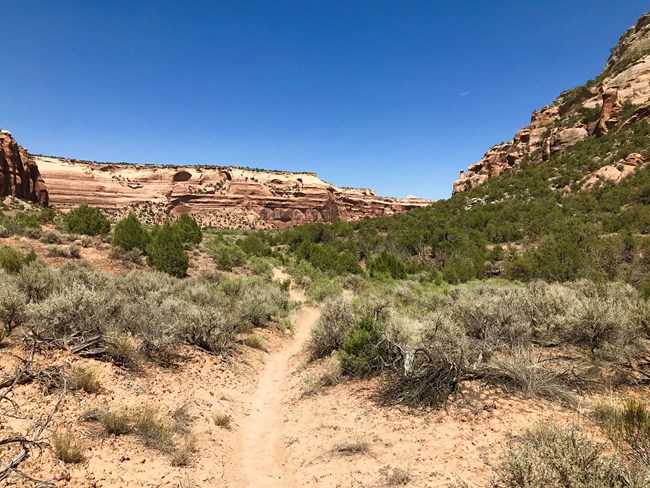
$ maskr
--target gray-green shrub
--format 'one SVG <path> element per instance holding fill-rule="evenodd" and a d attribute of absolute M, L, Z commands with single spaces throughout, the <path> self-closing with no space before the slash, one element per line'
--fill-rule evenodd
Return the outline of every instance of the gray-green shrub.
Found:
<path fill-rule="evenodd" d="M 321 315 L 312 329 L 309 341 L 307 346 L 310 353 L 311 359 L 317 359 L 325 357 L 342 347 L 347 330 L 353 325 L 354 320 L 351 303 L 342 296 L 338 296 L 329 299 L 324 304 L 321 310 Z"/>
<path fill-rule="evenodd" d="M 606 446 L 592 440 L 575 428 L 564 429 L 552 424 L 537 427 L 526 433 L 522 444 L 513 448 L 506 452 L 504 461 L 498 470 L 499 480 L 495 486 L 506 488 L 563 488 L 567 487 L 584 488 L 611 488 L 631 486 L 628 482 L 631 478 L 627 469 L 619 460 L 606 456 Z"/>

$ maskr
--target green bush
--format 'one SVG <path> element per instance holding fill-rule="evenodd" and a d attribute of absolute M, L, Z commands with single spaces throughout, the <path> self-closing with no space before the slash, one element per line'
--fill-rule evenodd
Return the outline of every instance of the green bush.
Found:
<path fill-rule="evenodd" d="M 239 320 L 243 327 L 247 324 L 256 327 L 264 327 L 271 321 L 280 317 L 288 311 L 289 307 L 288 295 L 276 285 L 269 286 L 255 280 L 251 280 L 241 284 L 242 288 L 238 294 L 238 312 Z"/>
<path fill-rule="evenodd" d="M 263 256 L 267 256 L 271 254 L 271 249 L 269 245 L 257 235 L 250 235 L 238 241 L 237 240 L 237 244 L 246 254 L 259 257 Z"/>
<path fill-rule="evenodd" d="M 404 279 L 407 275 L 407 269 L 403 262 L 395 256 L 387 251 L 383 251 L 380 255 L 373 259 L 367 265 L 372 277 L 383 275 L 396 279 Z"/>
<path fill-rule="evenodd" d="M 69 233 L 87 235 L 91 236 L 107 234 L 110 230 L 110 223 L 100 209 L 83 204 L 71 211 L 64 217 L 64 221 L 66 228 Z"/>
<path fill-rule="evenodd" d="M 173 276 L 181 278 L 186 276 L 187 270 L 189 266 L 189 259 L 182 242 L 175 227 L 166 222 L 156 233 L 147 252 L 147 260 L 149 265 L 158 271 L 164 272 Z"/>
<path fill-rule="evenodd" d="M 379 372 L 382 368 L 382 352 L 378 346 L 382 338 L 383 326 L 380 320 L 376 320 L 371 313 L 363 317 L 345 332 L 342 347 L 339 352 L 339 358 L 343 372 L 353 376 L 366 377 L 371 376 Z"/>
<path fill-rule="evenodd" d="M 341 294 L 343 290 L 342 286 L 338 280 L 321 276 L 314 280 L 308 280 L 302 284 L 306 286 L 307 290 L 306 294 L 309 299 L 317 302 L 321 302 L 327 299 Z"/>
<path fill-rule="evenodd" d="M 100 421 L 105 433 L 109 435 L 119 436 L 128 434 L 132 431 L 131 424 L 131 420 L 129 415 L 126 411 L 118 412 L 107 411 L 100 416 Z"/>
<path fill-rule="evenodd" d="M 243 266 L 246 262 L 246 256 L 240 247 L 227 243 L 222 240 L 216 240 L 211 244 L 211 249 L 214 254 L 213 255 L 218 268 L 223 271 L 232 271 L 234 267 L 238 267 Z"/>
<path fill-rule="evenodd" d="M 6 280 L 3 286 L 2 294 L 0 292 L 0 323 L 4 326 L 4 330 L 8 335 L 17 327 L 23 324 L 27 316 L 27 300 L 25 295 L 21 291 L 15 282 Z"/>
<path fill-rule="evenodd" d="M 74 336 L 88 337 L 104 333 L 107 327 L 111 325 L 113 310 L 113 305 L 106 295 L 97 290 L 92 290 L 86 287 L 79 282 L 75 282 L 71 285 L 51 294 L 42 301 L 30 307 L 29 325 L 34 336 L 45 339 L 67 340 Z"/>
<path fill-rule="evenodd" d="M 127 251 L 139 250 L 143 252 L 147 250 L 150 240 L 149 234 L 135 214 L 130 213 L 127 217 L 121 220 L 115 225 L 112 243 L 117 246 Z"/>
<path fill-rule="evenodd" d="M 0 247 L 0 267 L 5 270 L 11 273 L 18 273 L 21 269 L 24 263 L 23 256 L 17 251 L 13 248 L 9 246 L 4 245 Z"/>
<path fill-rule="evenodd" d="M 585 296 L 580 298 L 577 304 L 568 311 L 564 326 L 564 332 L 566 339 L 577 345 L 588 348 L 592 353 L 599 352 L 610 352 L 617 356 L 623 357 L 630 345 L 634 349 L 642 332 L 640 326 L 642 322 L 634 320 L 635 316 L 634 302 L 630 301 L 628 297 L 618 296 L 611 290 L 598 292 L 591 296 Z"/>
<path fill-rule="evenodd" d="M 177 231 L 180 239 L 183 243 L 194 244 L 199 244 L 202 239 L 202 232 L 200 227 L 196 220 L 190 214 L 182 214 L 173 224 Z"/>

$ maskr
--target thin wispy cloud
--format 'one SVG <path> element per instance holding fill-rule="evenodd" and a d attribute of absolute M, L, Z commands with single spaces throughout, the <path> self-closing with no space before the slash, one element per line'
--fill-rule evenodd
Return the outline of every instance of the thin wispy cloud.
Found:
<path fill-rule="evenodd" d="M 470 93 L 469 91 L 465 91 L 460 93 L 459 92 L 458 96 L 464 97 L 469 95 Z"/>

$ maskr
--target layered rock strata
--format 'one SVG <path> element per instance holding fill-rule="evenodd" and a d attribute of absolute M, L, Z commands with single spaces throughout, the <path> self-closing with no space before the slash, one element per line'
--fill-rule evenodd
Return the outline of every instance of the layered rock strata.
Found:
<path fill-rule="evenodd" d="M 336 187 L 318 178 L 316 174 L 258 170 L 236 167 L 174 166 L 97 163 L 45 156 L 33 156 L 48 186 L 51 205 L 64 211 L 85 203 L 98 207 L 117 218 L 133 210 L 146 223 L 157 223 L 171 215 L 190 213 L 203 225 L 233 228 L 279 228 L 306 223 L 357 220 L 367 217 L 390 215 L 429 205 L 431 201 L 415 198 L 402 199 L 376 196 L 372 190 Z"/>

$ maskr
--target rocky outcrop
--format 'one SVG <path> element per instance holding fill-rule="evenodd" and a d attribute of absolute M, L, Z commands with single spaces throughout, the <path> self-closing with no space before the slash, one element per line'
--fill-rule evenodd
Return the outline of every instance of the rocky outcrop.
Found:
<path fill-rule="evenodd" d="M 581 87 L 564 92 L 550 105 L 534 112 L 529 125 L 519 130 L 512 140 L 490 148 L 481 159 L 460 174 L 453 186 L 453 194 L 470 190 L 509 170 L 514 169 L 525 159 L 535 162 L 540 162 L 591 136 L 599 136 L 607 133 L 617 124 L 624 124 L 650 118 L 650 111 L 647 106 L 650 101 L 650 13 L 644 15 L 621 38 L 618 45 L 614 48 L 603 72 L 598 78 Z M 627 121 L 618 121 L 617 114 L 625 105 L 638 107 Z"/>
<path fill-rule="evenodd" d="M 602 95 L 602 105 L 597 123 L 594 132 L 597 135 L 602 135 L 608 133 L 611 127 L 619 121 L 613 117 L 615 113 L 619 112 L 621 108 L 621 105 L 618 99 L 618 89 L 611 88 L 604 91 Z"/>
<path fill-rule="evenodd" d="M 0 130 L 0 197 L 11 196 L 48 206 L 48 191 L 35 162 L 28 154 L 26 149 L 19 146 L 14 139 L 9 131 Z"/>
<path fill-rule="evenodd" d="M 315 222 L 331 222 L 335 220 L 357 220 L 367 217 L 390 215 L 429 205 L 431 201 L 415 198 L 400 199 L 376 196 L 372 190 L 340 188 L 319 179 L 316 174 L 258 170 L 237 167 L 173 166 L 99 163 L 44 156 L 33 156 L 48 186 L 51 205 L 64 211 L 85 203 L 98 207 L 117 218 L 133 210 L 146 223 L 157 223 L 171 215 L 190 213 L 204 225 L 234 228 L 265 228 L 282 227 Z"/>
<path fill-rule="evenodd" d="M 549 150 L 551 155 L 579 142 L 587 138 L 588 136 L 588 132 L 586 128 L 582 127 L 577 127 L 573 128 L 570 128 L 555 130 L 551 132 Z"/>
<path fill-rule="evenodd" d="M 637 58 L 639 53 L 650 50 L 650 36 L 647 35 L 650 30 L 650 13 L 646 13 L 638 19 L 635 25 L 626 31 L 620 38 L 618 43 L 612 50 L 604 71 L 610 71 L 615 69 L 623 63 L 629 60 Z"/>
<path fill-rule="evenodd" d="M 613 165 L 608 165 L 600 168 L 586 177 L 583 181 L 582 186 L 583 189 L 591 189 L 605 182 L 618 182 L 624 178 L 631 175 L 640 169 L 646 166 L 648 162 L 644 158 L 641 154 L 635 153 L 631 153 L 625 158 Z"/>

